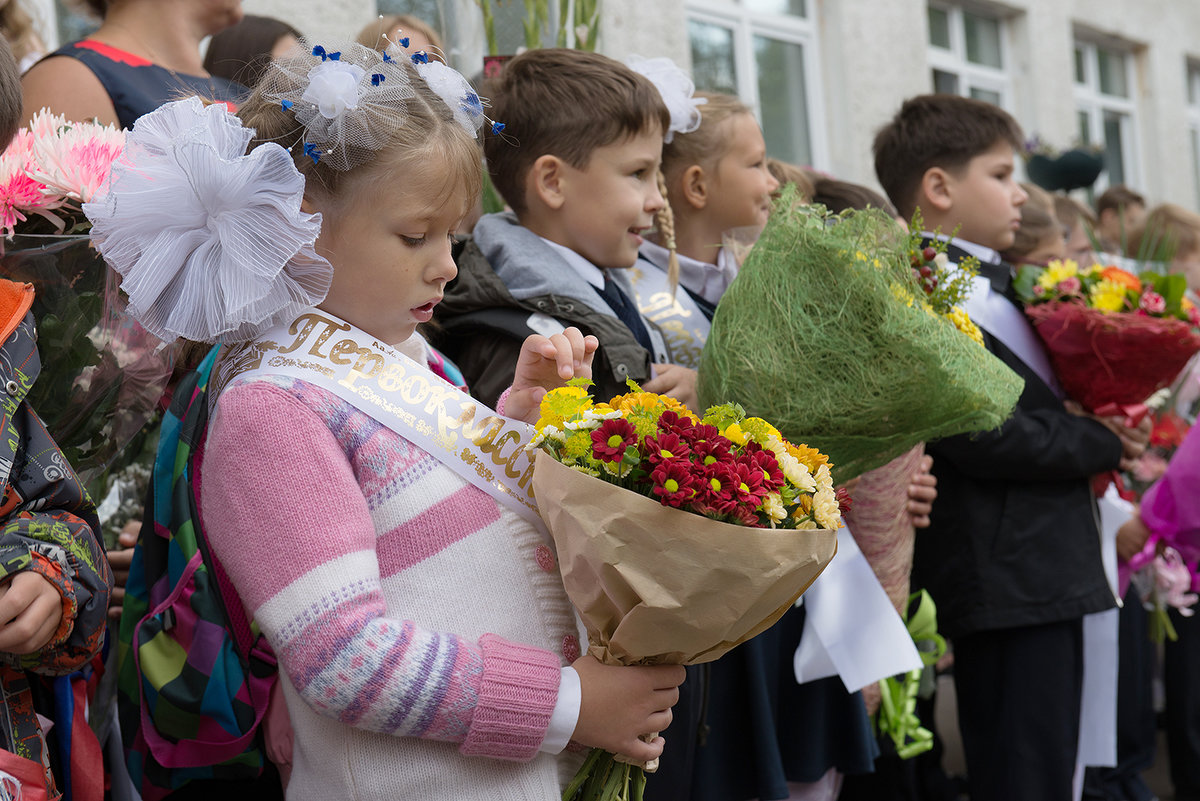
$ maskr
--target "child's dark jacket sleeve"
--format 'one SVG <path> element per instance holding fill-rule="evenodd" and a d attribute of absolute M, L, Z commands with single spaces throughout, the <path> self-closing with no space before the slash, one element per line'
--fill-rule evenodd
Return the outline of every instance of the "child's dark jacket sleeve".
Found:
<path fill-rule="evenodd" d="M 0 349 L 0 514 L 0 582 L 25 569 L 38 572 L 55 586 L 62 598 L 62 622 L 45 649 L 26 656 L 0 654 L 2 661 L 43 674 L 66 674 L 85 664 L 99 649 L 102 641 L 112 580 L 107 558 L 96 536 L 99 529 L 95 509 L 81 483 L 40 420 L 24 399 L 40 367 L 34 342 L 32 316 L 28 314 Z"/>

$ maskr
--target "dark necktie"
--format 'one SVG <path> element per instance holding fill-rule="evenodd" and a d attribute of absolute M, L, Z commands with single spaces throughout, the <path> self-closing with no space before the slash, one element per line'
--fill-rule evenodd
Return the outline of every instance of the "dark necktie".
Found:
<path fill-rule="evenodd" d="M 619 287 L 610 278 L 607 271 L 604 271 L 604 284 L 602 288 L 598 289 L 599 293 L 613 311 L 632 333 L 639 344 L 654 356 L 654 350 L 650 336 L 641 316 L 636 307 Z"/>
<path fill-rule="evenodd" d="M 1013 284 L 1012 275 L 1012 267 L 1004 262 L 997 264 L 979 262 L 979 275 L 988 279 L 994 291 L 1003 295 L 1014 303 L 1020 304 Z"/>

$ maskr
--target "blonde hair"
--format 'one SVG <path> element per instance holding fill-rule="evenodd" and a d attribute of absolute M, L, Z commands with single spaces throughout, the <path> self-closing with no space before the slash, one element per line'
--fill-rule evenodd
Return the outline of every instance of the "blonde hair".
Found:
<path fill-rule="evenodd" d="M 811 200 L 816 192 L 816 179 L 810 171 L 804 168 L 769 156 L 766 161 L 767 169 L 780 185 L 780 189 L 789 184 L 795 185 L 800 199 L 804 201 Z"/>
<path fill-rule="evenodd" d="M 0 32 L 10 45 L 14 57 L 18 64 L 29 55 L 43 49 L 43 45 L 34 28 L 33 19 L 29 12 L 24 8 L 20 0 L 10 0 L 0 11 Z"/>
<path fill-rule="evenodd" d="M 668 188 L 677 182 L 688 167 L 696 164 L 710 170 L 731 149 L 726 122 L 739 114 L 752 114 L 750 108 L 731 95 L 699 91 L 694 95 L 707 101 L 699 106 L 702 121 L 696 130 L 686 133 L 676 133 L 670 143 L 664 144 L 662 166 L 658 176 L 659 190 L 663 197 L 663 205 L 656 215 L 655 223 L 662 240 L 661 244 L 669 251 L 668 278 L 672 292 L 676 290 L 679 269 L 675 238 L 675 217 L 670 201 Z"/>
<path fill-rule="evenodd" d="M 1200 248 L 1200 215 L 1174 204 L 1166 203 L 1153 208 L 1138 227 L 1130 234 L 1127 255 L 1134 258 L 1169 261 L 1183 254 L 1195 254 Z"/>
<path fill-rule="evenodd" d="M 1003 257 L 1010 262 L 1019 262 L 1026 256 L 1036 250 L 1041 242 L 1050 234 L 1064 236 L 1063 227 L 1056 214 L 1054 197 L 1043 189 L 1031 183 L 1022 182 L 1020 185 L 1028 195 L 1027 201 L 1021 208 L 1021 223 L 1015 234 L 1013 245 L 1003 252 Z"/>
<path fill-rule="evenodd" d="M 356 41 L 363 46 L 383 52 L 392 42 L 388 37 L 397 28 L 418 33 L 430 42 L 429 56 L 445 63 L 443 39 L 432 26 L 417 17 L 406 14 L 382 15 L 366 25 L 359 33 Z"/>
<path fill-rule="evenodd" d="M 446 167 L 446 182 L 443 188 L 406 187 L 410 191 L 446 194 L 446 187 L 464 190 L 464 215 L 482 192 L 482 170 L 476 141 L 455 119 L 449 106 L 429 88 L 410 62 L 400 59 L 393 62 L 408 75 L 414 93 L 390 120 L 391 124 L 384 137 L 389 143 L 375 151 L 348 141 L 347 151 L 356 167 L 345 171 L 334 169 L 325 161 L 315 161 L 304 153 L 305 129 L 290 110 L 285 110 L 278 100 L 269 98 L 268 93 L 300 94 L 305 87 L 300 84 L 315 58 L 306 54 L 283 61 L 292 69 L 282 70 L 271 68 L 272 75 L 257 86 L 239 109 L 238 115 L 246 126 L 257 132 L 247 150 L 268 142 L 275 142 L 288 149 L 297 168 L 305 178 L 307 195 L 337 202 L 343 200 L 347 183 L 356 181 L 361 174 L 380 181 L 390 178 L 391 170 L 380 168 L 381 162 L 394 166 L 416 167 L 438 158 Z M 296 86 L 286 85 L 294 79 Z"/>

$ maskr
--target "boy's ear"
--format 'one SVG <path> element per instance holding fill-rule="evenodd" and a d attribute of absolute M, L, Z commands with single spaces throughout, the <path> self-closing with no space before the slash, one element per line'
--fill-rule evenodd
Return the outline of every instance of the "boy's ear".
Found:
<path fill-rule="evenodd" d="M 919 187 L 920 195 L 917 201 L 917 205 L 932 208 L 942 212 L 948 212 L 953 204 L 953 177 L 947 170 L 936 166 L 928 169 L 922 177 Z"/>
<path fill-rule="evenodd" d="M 699 165 L 691 165 L 685 170 L 680 179 L 682 195 L 686 202 L 696 210 L 700 210 L 706 207 L 709 193 L 708 177 L 704 169 Z"/>
<path fill-rule="evenodd" d="M 560 209 L 567 197 L 564 189 L 565 169 L 566 163 L 557 156 L 547 154 L 536 159 L 529 169 L 526 181 L 526 194 L 533 192 L 544 205 L 552 209 Z"/>

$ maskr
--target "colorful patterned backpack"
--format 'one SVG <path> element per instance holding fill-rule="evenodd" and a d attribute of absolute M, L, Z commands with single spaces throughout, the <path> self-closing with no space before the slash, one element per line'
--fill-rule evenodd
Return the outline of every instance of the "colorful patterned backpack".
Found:
<path fill-rule="evenodd" d="M 199 367 L 181 379 L 163 419 L 144 522 L 130 571 L 118 637 L 118 684 L 120 721 L 130 776 L 146 801 L 154 801 L 194 780 L 250 780 L 260 775 L 266 760 L 259 731 L 277 675 L 276 662 L 268 644 L 246 618 L 241 603 L 203 535 L 197 506 L 199 473 L 196 455 L 205 435 L 208 412 L 207 388 L 219 348 L 213 348 Z"/>

